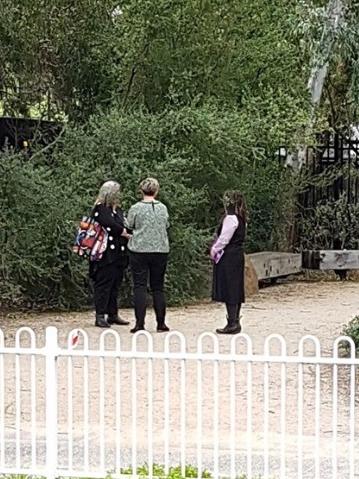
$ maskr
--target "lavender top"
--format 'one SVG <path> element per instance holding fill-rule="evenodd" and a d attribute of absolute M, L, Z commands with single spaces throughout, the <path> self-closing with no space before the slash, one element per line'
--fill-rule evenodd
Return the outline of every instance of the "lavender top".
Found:
<path fill-rule="evenodd" d="M 226 247 L 232 238 L 234 233 L 240 224 L 236 215 L 227 215 L 223 221 L 221 232 L 211 249 L 211 254 L 212 260 L 215 255 Z"/>

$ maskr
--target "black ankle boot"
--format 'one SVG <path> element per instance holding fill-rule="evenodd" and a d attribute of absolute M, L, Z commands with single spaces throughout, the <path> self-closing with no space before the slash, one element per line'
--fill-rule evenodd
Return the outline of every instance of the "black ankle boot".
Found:
<path fill-rule="evenodd" d="M 143 325 L 142 326 L 137 324 L 133 327 L 135 328 L 130 329 L 131 334 L 132 333 L 135 333 L 139 331 L 145 330 L 145 329 Z"/>
<path fill-rule="evenodd" d="M 95 326 L 102 328 L 109 328 L 111 327 L 107 320 L 106 321 L 105 315 L 96 315 Z"/>
<path fill-rule="evenodd" d="M 231 326 L 227 325 L 222 329 L 216 329 L 216 332 L 219 334 L 229 334 L 233 335 L 238 334 L 241 332 L 241 327 L 238 325 L 233 325 Z"/>
<path fill-rule="evenodd" d="M 165 323 L 164 321 L 163 323 L 161 323 L 157 324 L 157 332 L 166 332 L 170 331 L 170 329 Z"/>
<path fill-rule="evenodd" d="M 242 329 L 241 326 L 240 322 L 241 316 L 240 316 L 236 319 L 236 324 L 238 328 L 239 326 L 240 331 Z"/>
<path fill-rule="evenodd" d="M 232 335 L 237 334 L 241 332 L 241 327 L 239 323 L 239 319 L 233 320 L 228 320 L 228 317 L 227 320 L 227 325 L 223 328 L 216 329 L 217 334 L 230 334 Z"/>
<path fill-rule="evenodd" d="M 107 320 L 110 325 L 114 324 L 119 325 L 128 325 L 130 324 L 129 321 L 124 320 L 117 315 L 111 316 L 113 315 L 109 315 Z"/>

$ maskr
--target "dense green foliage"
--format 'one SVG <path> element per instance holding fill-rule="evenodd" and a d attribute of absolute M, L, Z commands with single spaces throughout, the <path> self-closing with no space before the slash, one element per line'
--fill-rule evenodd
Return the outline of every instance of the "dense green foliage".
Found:
<path fill-rule="evenodd" d="M 198 477 L 198 470 L 195 466 L 187 465 L 185 467 L 185 473 L 183 476 L 181 466 L 173 466 L 169 468 L 168 473 L 165 472 L 165 467 L 162 465 L 154 464 L 152 470 L 153 476 L 163 479 L 175 479 L 194 478 Z M 148 465 L 147 465 L 137 467 L 137 474 L 142 478 L 150 477 L 149 476 L 150 471 Z M 120 472 L 125 475 L 132 475 L 134 470 L 130 467 L 131 468 L 125 468 Z M 204 479 L 211 479 L 211 473 L 206 470 L 205 469 L 202 473 Z M 238 478 L 241 479 L 245 479 L 245 475 Z"/>
<path fill-rule="evenodd" d="M 249 98 L 261 102 L 262 98 L 280 100 L 282 95 L 302 100 L 305 94 L 306 72 L 301 61 L 299 43 L 292 38 L 290 33 L 297 20 L 290 15 L 295 12 L 296 0 L 274 0 L 269 3 L 265 0 L 192 0 L 184 2 L 179 0 L 126 0 L 120 3 L 113 0 L 54 0 L 17 2 L 2 0 L 2 16 L 8 20 L 0 25 L 0 87 L 5 114 L 29 114 L 36 106 L 42 115 L 52 117 L 65 114 L 71 118 L 85 119 L 99 109 L 115 104 L 122 108 L 144 107 L 151 112 L 176 104 L 186 105 L 201 104 L 209 98 L 219 100 L 221 104 L 241 106 Z"/>
<path fill-rule="evenodd" d="M 298 216 L 297 220 L 298 230 L 298 246 L 305 250 L 326 249 L 359 249 L 359 204 L 355 203 L 355 185 L 358 181 L 359 171 L 345 164 L 326 167 L 322 172 L 313 176 L 310 169 L 303 169 L 298 180 L 298 189 L 306 187 L 315 188 L 317 194 L 323 194 L 317 204 L 307 208 L 298 208 Z M 338 192 L 340 184 L 343 188 L 343 193 Z"/>
<path fill-rule="evenodd" d="M 76 220 L 90 211 L 98 188 L 106 178 L 116 178 L 124 185 L 123 204 L 126 210 L 136 199 L 139 180 L 149 174 L 159 177 L 161 184 L 161 199 L 168 205 L 172 226 L 170 231 L 172 247 L 168 284 L 170 301 L 177 302 L 200 296 L 208 291 L 209 263 L 207 255 L 211 238 L 221 213 L 221 197 L 224 189 L 240 185 L 247 196 L 250 215 L 248 250 L 271 247 L 273 227 L 282 221 L 280 207 L 285 190 L 279 162 L 270 161 L 256 145 L 255 129 L 250 137 L 246 129 L 247 117 L 234 111 L 223 116 L 213 105 L 194 109 L 184 108 L 156 115 L 138 112 L 124 115 L 115 111 L 94 118 L 84 127 L 68 128 L 49 158 L 41 154 L 31 160 L 21 155 L 5 155 L 1 157 L 1 173 L 0 186 L 1 196 L 0 215 L 2 252 L 1 277 L 1 297 L 14 303 L 44 304 L 48 306 L 80 306 L 86 304 L 88 296 L 86 262 L 73 255 L 70 249 L 74 236 Z"/>
<path fill-rule="evenodd" d="M 334 4 L 333 0 L 299 0 L 297 4 L 297 16 L 298 20 L 297 31 L 302 40 L 303 56 L 310 66 L 328 64 L 328 71 L 324 86 L 320 108 L 320 112 L 332 130 L 348 132 L 350 126 L 357 124 L 359 117 L 359 56 L 357 47 L 359 40 L 359 5 L 357 0 L 342 0 L 343 10 L 343 19 L 340 23 L 340 27 L 330 50 L 326 47 L 331 40 L 330 31 L 327 27 L 330 20 L 328 16 L 328 5 Z"/>
<path fill-rule="evenodd" d="M 343 331 L 343 335 L 345 335 L 349 337 L 354 341 L 355 347 L 357 352 L 359 352 L 359 315 L 357 315 L 344 327 Z M 344 344 L 348 351 L 350 351 L 350 349 L 347 343 Z"/>
<path fill-rule="evenodd" d="M 87 266 L 70 252 L 76 221 L 91 208 L 98 186 L 109 177 L 119 180 L 124 188 L 123 204 L 126 209 L 135 200 L 138 181 L 148 174 L 157 175 L 162 186 L 161 197 L 168 206 L 172 219 L 171 238 L 172 246 L 168 290 L 172 303 L 203 295 L 208 290 L 209 268 L 207 249 L 221 213 L 221 194 L 227 188 L 240 188 L 246 195 L 249 212 L 247 251 L 290 247 L 297 181 L 282 169 L 274 154 L 282 144 L 294 149 L 307 140 L 311 111 L 306 86 L 311 66 L 310 58 L 320 42 L 324 2 L 287 0 L 156 0 L 124 0 L 120 5 L 114 0 L 30 0 L 18 2 L 2 0 L 2 14 L 6 21 L 0 23 L 0 111 L 7 115 L 29 115 L 65 121 L 65 131 L 54 147 L 29 158 L 11 151 L 0 155 L 0 303 L 73 307 L 88 304 Z M 357 58 L 353 52 L 357 37 L 357 12 L 353 5 L 347 12 L 347 22 L 334 52 L 321 110 L 316 118 L 318 124 L 342 125 L 342 98 L 352 105 L 357 91 Z M 334 105 L 341 119 L 333 122 Z M 348 114 L 352 119 L 356 108 L 351 108 Z"/>
<path fill-rule="evenodd" d="M 323 201 L 316 206 L 313 210 L 303 216 L 301 223 L 301 245 L 303 249 L 313 250 L 328 249 L 359 249 L 359 205 L 355 204 L 349 203 L 344 193 L 338 200 Z"/>

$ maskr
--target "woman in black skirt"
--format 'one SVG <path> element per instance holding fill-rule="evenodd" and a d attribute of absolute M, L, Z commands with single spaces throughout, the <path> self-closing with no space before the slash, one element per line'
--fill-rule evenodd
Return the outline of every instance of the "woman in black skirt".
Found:
<path fill-rule="evenodd" d="M 244 283 L 244 244 L 246 229 L 246 208 L 243 196 L 239 191 L 229 191 L 224 194 L 223 202 L 224 200 L 225 213 L 217 232 L 216 240 L 211 249 L 211 257 L 214 263 L 212 300 L 225 303 L 227 311 L 227 325 L 222 329 L 217 329 L 216 332 L 220 334 L 236 334 L 241 331 L 240 318 L 240 314 L 241 304 L 245 302 Z"/>

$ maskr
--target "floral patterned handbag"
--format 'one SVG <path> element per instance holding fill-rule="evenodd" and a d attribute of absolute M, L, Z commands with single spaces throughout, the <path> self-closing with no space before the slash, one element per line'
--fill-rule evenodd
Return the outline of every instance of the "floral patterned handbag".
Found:
<path fill-rule="evenodd" d="M 84 216 L 81 221 L 76 235 L 74 244 L 72 249 L 74 253 L 79 255 L 79 256 L 88 258 L 92 261 L 99 261 L 102 257 L 107 248 L 108 234 L 106 230 L 90 216 Z"/>

